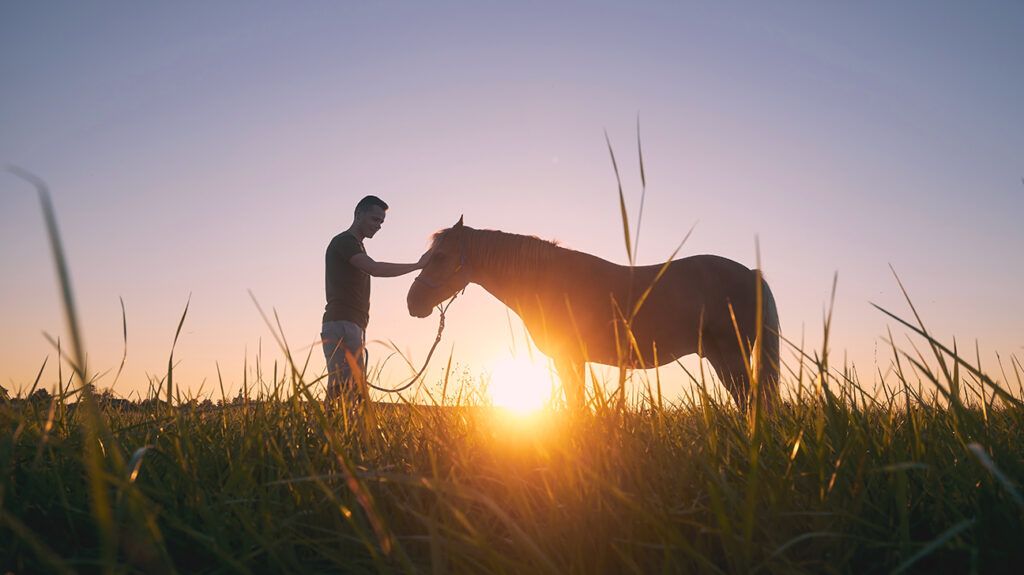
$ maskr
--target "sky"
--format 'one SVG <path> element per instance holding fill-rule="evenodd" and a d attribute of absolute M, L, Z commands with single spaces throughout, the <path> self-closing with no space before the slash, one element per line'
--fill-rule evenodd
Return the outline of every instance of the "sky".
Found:
<path fill-rule="evenodd" d="M 355 201 L 374 193 L 391 205 L 384 227 L 365 247 L 377 261 L 415 262 L 432 234 L 464 216 L 466 225 L 538 236 L 621 264 L 627 261 L 606 134 L 619 161 L 629 213 L 635 221 L 640 203 L 638 125 L 647 181 L 638 263 L 662 263 L 694 227 L 679 255 L 717 253 L 753 267 L 759 257 L 777 300 L 784 336 L 819 350 L 834 275 L 838 280 L 829 348 L 833 358 L 846 358 L 868 384 L 889 367 L 888 328 L 906 350 L 915 342 L 871 304 L 911 317 L 890 267 L 896 270 L 927 325 L 942 341 L 982 350 L 983 366 L 1001 381 L 994 356 L 1024 355 L 1021 249 L 1024 245 L 1024 74 L 1024 5 L 1019 2 L 543 2 L 282 2 L 3 2 L 0 9 L 0 162 L 29 170 L 47 181 L 56 207 L 92 371 L 117 370 L 124 349 L 120 299 L 127 309 L 127 360 L 116 394 L 142 394 L 165 374 L 177 324 L 188 301 L 188 314 L 174 353 L 176 382 L 187 392 L 219 398 L 218 367 L 228 395 L 236 393 L 259 353 L 266 374 L 282 356 L 248 293 L 278 315 L 289 345 L 313 373 L 322 373 L 324 359 L 316 345 L 324 302 L 323 251 L 332 237 L 349 226 Z M 38 199 L 26 182 L 0 171 L 0 384 L 12 391 L 29 387 L 47 356 L 42 385 L 56 384 L 55 351 L 42 334 L 67 334 Z M 440 352 L 472 379 L 525 345 L 521 324 L 479 286 L 471 286 L 449 311 Z M 374 280 L 368 340 L 389 342 L 420 362 L 433 339 L 438 319 L 411 319 L 404 303 L 414 275 Z M 687 386 L 678 367 L 665 369 L 666 395 L 679 398 Z M 400 382 L 408 373 L 396 360 L 382 374 L 382 383 Z M 370 344 L 371 363 L 388 354 L 382 343 Z M 443 361 L 435 360 L 427 382 L 435 381 Z M 114 380 L 110 372 L 96 382 L 103 389 Z"/>

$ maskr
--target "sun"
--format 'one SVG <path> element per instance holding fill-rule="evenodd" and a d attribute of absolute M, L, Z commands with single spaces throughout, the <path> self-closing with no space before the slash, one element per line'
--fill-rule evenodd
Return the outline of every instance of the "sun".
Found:
<path fill-rule="evenodd" d="M 509 357 L 494 364 L 488 388 L 488 392 L 493 405 L 516 413 L 527 414 L 540 410 L 550 399 L 552 391 L 552 375 L 546 364 L 523 357 Z"/>

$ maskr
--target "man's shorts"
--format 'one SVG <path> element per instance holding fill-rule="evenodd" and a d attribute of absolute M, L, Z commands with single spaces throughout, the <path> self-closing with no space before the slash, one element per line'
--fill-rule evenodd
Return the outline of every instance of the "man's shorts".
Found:
<path fill-rule="evenodd" d="M 359 325 L 348 321 L 331 321 L 322 323 L 321 338 L 328 371 L 328 382 L 326 399 L 330 401 L 339 398 L 343 392 L 352 400 L 358 401 L 360 395 L 348 356 L 349 354 L 354 358 L 356 366 L 360 371 L 358 378 L 364 377 L 366 368 L 365 339 L 365 332 Z"/>

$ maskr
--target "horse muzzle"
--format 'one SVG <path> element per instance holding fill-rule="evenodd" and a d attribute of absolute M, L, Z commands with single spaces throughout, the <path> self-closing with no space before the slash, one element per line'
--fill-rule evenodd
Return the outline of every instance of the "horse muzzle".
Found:
<path fill-rule="evenodd" d="M 425 304 L 419 301 L 420 298 L 415 297 L 417 290 L 415 288 L 411 290 L 407 297 L 407 304 L 410 316 L 420 318 L 425 318 L 430 316 L 432 312 L 433 306 Z"/>
<path fill-rule="evenodd" d="M 430 316 L 433 308 L 427 308 L 417 309 L 411 306 L 410 305 L 409 310 L 410 315 L 417 318 L 426 318 Z"/>

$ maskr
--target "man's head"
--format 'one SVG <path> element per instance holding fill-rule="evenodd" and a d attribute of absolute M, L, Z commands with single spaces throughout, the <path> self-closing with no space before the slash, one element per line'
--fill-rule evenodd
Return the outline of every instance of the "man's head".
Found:
<path fill-rule="evenodd" d="M 372 238 L 382 225 L 385 219 L 386 213 L 388 206 L 384 201 L 377 197 L 372 195 L 368 195 L 359 201 L 355 208 L 354 215 L 354 219 L 352 229 L 357 232 L 360 236 Z"/>

